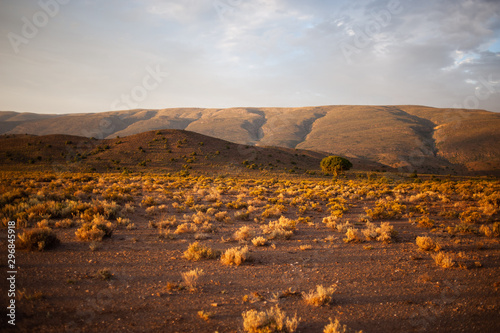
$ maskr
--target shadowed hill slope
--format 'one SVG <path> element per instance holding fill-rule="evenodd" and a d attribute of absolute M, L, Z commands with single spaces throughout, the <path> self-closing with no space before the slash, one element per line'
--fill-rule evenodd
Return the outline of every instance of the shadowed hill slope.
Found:
<path fill-rule="evenodd" d="M 38 118 L 31 116 L 22 121 L 23 114 L 10 112 L 0 113 L 0 132 L 12 134 L 65 134 L 92 137 L 99 139 L 121 137 L 158 129 L 183 129 L 245 145 L 274 146 L 312 150 L 343 155 L 352 158 L 367 159 L 377 163 L 409 172 L 413 171 L 448 174 L 473 172 L 490 174 L 500 172 L 500 114 L 479 110 L 441 109 L 422 106 L 323 106 L 319 107 L 285 108 L 238 108 L 218 109 L 182 108 L 155 110 L 136 110 L 70 115 L 44 115 Z"/>

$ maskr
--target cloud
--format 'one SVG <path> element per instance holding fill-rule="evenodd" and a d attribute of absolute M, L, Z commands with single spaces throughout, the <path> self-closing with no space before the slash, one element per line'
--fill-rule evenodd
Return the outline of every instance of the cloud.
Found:
<path fill-rule="evenodd" d="M 499 48 L 495 46 L 500 38 L 500 5 L 497 1 L 475 0 L 412 1 L 406 0 L 325 1 L 273 0 L 156 0 L 94 1 L 68 2 L 33 39 L 15 54 L 7 38 L 0 39 L 0 88 L 3 92 L 0 109 L 42 112 L 92 112 L 109 110 L 113 100 L 141 84 L 147 67 L 161 65 L 170 75 L 138 105 L 143 108 L 159 108 L 188 106 L 211 107 L 248 106 L 289 106 L 339 104 L 420 104 L 442 107 L 459 106 L 476 95 L 477 107 L 500 111 L 500 92 L 495 82 L 500 78 Z M 7 3 L 0 13 L 0 32 L 4 37 L 10 32 L 22 33 L 23 17 L 30 19 L 40 8 L 35 1 L 21 0 Z M 484 80 L 491 80 L 495 90 L 486 98 L 478 99 L 476 92 Z"/>

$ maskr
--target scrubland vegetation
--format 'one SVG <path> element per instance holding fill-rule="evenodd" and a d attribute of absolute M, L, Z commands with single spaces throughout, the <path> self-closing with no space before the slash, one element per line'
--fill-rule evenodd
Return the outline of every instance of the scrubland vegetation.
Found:
<path fill-rule="evenodd" d="M 148 240 L 148 249 L 154 246 L 170 254 L 160 257 L 166 267 L 174 260 L 184 267 L 166 282 L 164 276 L 153 277 L 162 280 L 162 291 L 150 293 L 162 295 L 180 294 L 179 300 L 194 294 L 213 293 L 202 297 L 198 305 L 212 306 L 216 311 L 198 309 L 191 315 L 210 324 L 235 315 L 226 309 L 225 317 L 219 316 L 220 307 L 209 299 L 225 296 L 225 288 L 217 281 L 217 271 L 225 272 L 225 279 L 241 286 L 230 297 L 242 299 L 245 281 L 232 280 L 231 275 L 247 268 L 248 280 L 254 276 L 253 269 L 264 266 L 272 275 L 274 265 L 287 265 L 274 279 L 282 279 L 288 269 L 292 272 L 305 255 L 313 264 L 317 253 L 332 253 L 326 264 L 335 266 L 337 251 L 388 251 L 401 247 L 437 274 L 482 267 L 486 258 L 476 253 L 468 254 L 466 244 L 475 244 L 478 248 L 498 250 L 500 233 L 500 181 L 488 179 L 427 179 L 420 182 L 397 175 L 351 173 L 333 180 L 325 177 L 301 177 L 273 178 L 146 175 L 17 173 L 1 173 L 0 220 L 3 229 L 11 219 L 16 222 L 19 247 L 25 256 L 37 253 L 38 258 L 47 258 L 47 264 L 61 245 L 82 246 L 80 252 L 83 261 L 111 248 L 122 239 L 135 241 L 127 246 L 140 250 Z M 307 305 L 336 308 L 336 293 L 345 298 L 357 292 L 347 287 L 341 277 L 326 277 L 330 273 L 307 263 L 311 272 L 325 277 L 322 285 L 303 279 L 295 285 L 300 290 L 280 294 L 274 299 L 279 305 L 256 310 L 252 303 L 263 302 L 264 297 L 252 297 L 252 301 L 238 305 L 238 319 L 232 327 L 250 332 L 295 332 L 311 320 Z M 321 325 L 325 332 L 347 332 L 337 319 L 328 323 L 328 314 L 320 312 Z M 100 271 L 100 279 L 120 282 L 121 275 Z M 299 314 L 289 318 L 280 308 L 292 309 Z M 283 252 L 289 253 L 292 261 L 282 262 Z M 354 327 L 370 331 L 370 326 L 361 323 Z M 291 286 L 281 282 L 275 286 L 286 288 Z M 203 276 L 204 282 L 201 288 L 198 280 Z M 409 278 L 417 279 L 408 270 Z"/>

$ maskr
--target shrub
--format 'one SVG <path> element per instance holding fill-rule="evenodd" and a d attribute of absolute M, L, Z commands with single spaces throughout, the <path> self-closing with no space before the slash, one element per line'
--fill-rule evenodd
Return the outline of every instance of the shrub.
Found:
<path fill-rule="evenodd" d="M 201 269 L 196 268 L 196 269 L 189 271 L 181 273 L 184 283 L 185 286 L 191 290 L 196 290 L 197 285 L 198 281 L 199 278 L 204 275 L 204 271 Z"/>
<path fill-rule="evenodd" d="M 253 238 L 251 241 L 254 246 L 262 246 L 266 245 L 267 241 L 264 237 L 260 236 L 259 237 Z"/>
<path fill-rule="evenodd" d="M 102 269 L 98 271 L 95 276 L 100 279 L 103 280 L 109 280 L 113 278 L 113 275 L 109 269 Z"/>
<path fill-rule="evenodd" d="M 280 308 L 276 304 L 276 306 L 266 311 L 259 312 L 255 310 L 250 310 L 242 313 L 244 331 L 250 333 L 266 333 L 283 332 L 290 333 L 295 332 L 300 321 L 296 314 L 293 318 L 287 317 L 285 312 L 282 312 Z"/>
<path fill-rule="evenodd" d="M 451 254 L 446 253 L 442 251 L 441 251 L 431 256 L 432 257 L 437 265 L 443 268 L 449 268 L 453 267 L 455 263 Z"/>
<path fill-rule="evenodd" d="M 114 224 L 106 220 L 100 215 L 96 215 L 92 221 L 93 222 L 88 222 L 83 224 L 75 233 L 77 238 L 83 241 L 101 241 L 105 237 L 111 237 L 113 231 L 115 227 Z"/>
<path fill-rule="evenodd" d="M 334 175 L 336 175 L 342 172 L 343 171 L 351 169 L 353 165 L 350 161 L 345 158 L 338 156 L 328 156 L 323 159 L 320 163 L 321 168 L 324 173 L 330 173 Z"/>
<path fill-rule="evenodd" d="M 208 312 L 201 310 L 202 311 L 198 311 L 198 313 L 197 313 L 200 318 L 206 321 L 209 321 L 211 317 L 212 318 L 214 314 L 210 312 Z"/>
<path fill-rule="evenodd" d="M 380 219 L 401 218 L 402 214 L 406 209 L 406 206 L 401 204 L 396 201 L 390 201 L 378 200 L 374 209 L 365 209 L 366 214 L 373 219 Z"/>
<path fill-rule="evenodd" d="M 227 250 L 222 254 L 221 258 L 221 262 L 226 265 L 234 265 L 238 266 L 242 264 L 244 262 L 249 259 L 248 251 L 248 247 L 245 247 L 240 249 L 238 248 L 231 248 Z"/>
<path fill-rule="evenodd" d="M 422 216 L 416 220 L 416 224 L 417 223 L 419 227 L 426 228 L 430 228 L 434 227 L 435 221 L 431 219 L 427 216 Z"/>
<path fill-rule="evenodd" d="M 320 306 L 323 305 L 328 304 L 332 302 L 332 296 L 336 289 L 336 285 L 326 288 L 321 285 L 317 285 L 316 289 L 311 290 L 307 293 L 302 293 L 303 298 L 306 303 L 310 305 Z"/>
<path fill-rule="evenodd" d="M 293 234 L 296 227 L 297 221 L 291 220 L 283 216 L 281 216 L 279 220 L 275 221 L 271 221 L 268 225 L 260 226 L 264 234 L 269 234 L 269 239 L 281 238 L 282 239 L 289 239 Z"/>
<path fill-rule="evenodd" d="M 346 243 L 353 242 L 361 242 L 362 240 L 360 234 L 358 230 L 354 228 L 349 228 L 346 232 L 346 238 L 345 238 L 342 240 Z"/>
<path fill-rule="evenodd" d="M 242 226 L 241 228 L 234 233 L 234 239 L 238 241 L 244 241 L 249 239 L 253 237 L 254 234 L 252 230 L 247 226 Z"/>
<path fill-rule="evenodd" d="M 212 259 L 216 258 L 219 254 L 218 251 L 214 251 L 214 250 L 210 248 L 200 244 L 199 242 L 195 242 L 191 244 L 190 244 L 188 248 L 183 254 L 184 258 L 188 259 L 189 260 L 198 261 L 202 259 Z"/>
<path fill-rule="evenodd" d="M 487 237 L 500 237 L 500 222 L 494 222 L 496 223 L 492 224 L 491 229 L 489 226 L 485 225 L 481 225 L 479 231 L 485 235 Z"/>
<path fill-rule="evenodd" d="M 418 236 L 416 239 L 416 243 L 419 248 L 424 251 L 439 251 L 441 248 L 441 246 L 431 238 L 427 236 Z"/>
<path fill-rule="evenodd" d="M 335 323 L 334 321 L 333 323 L 331 318 L 329 318 L 330 322 L 327 326 L 324 327 L 323 333 L 347 333 L 351 332 L 346 325 L 341 325 L 338 319 L 335 319 Z M 354 331 L 354 333 L 364 333 L 361 331 Z"/>
<path fill-rule="evenodd" d="M 53 248 L 60 244 L 60 240 L 59 240 L 54 232 L 49 228 L 36 228 L 27 230 L 23 233 L 18 235 L 18 248 L 22 249 L 43 251 L 44 250 Z"/>

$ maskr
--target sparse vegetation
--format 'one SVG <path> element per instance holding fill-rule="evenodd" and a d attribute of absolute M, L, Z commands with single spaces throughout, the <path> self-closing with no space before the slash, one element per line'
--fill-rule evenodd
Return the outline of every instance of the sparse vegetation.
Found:
<path fill-rule="evenodd" d="M 315 289 L 302 293 L 302 296 L 305 302 L 310 305 L 319 306 L 329 304 L 333 301 L 332 296 L 336 290 L 336 286 L 334 285 L 327 288 L 321 285 L 317 285 Z"/>
<path fill-rule="evenodd" d="M 248 247 L 244 247 L 242 248 L 231 248 L 225 251 L 222 255 L 220 261 L 225 265 L 233 265 L 238 266 L 249 259 L 249 252 Z"/>
<path fill-rule="evenodd" d="M 60 240 L 59 240 L 54 232 L 49 228 L 37 228 L 33 229 L 27 230 L 18 235 L 18 246 L 20 249 L 35 250 L 41 251 L 50 249 L 55 247 L 60 244 Z"/>
<path fill-rule="evenodd" d="M 184 283 L 185 287 L 186 287 L 193 291 L 196 290 L 199 278 L 204 275 L 204 271 L 201 269 L 196 268 L 196 269 L 191 270 L 186 272 L 181 273 Z"/>
<path fill-rule="evenodd" d="M 250 333 L 270 333 L 281 332 L 290 333 L 295 332 L 300 322 L 300 318 L 296 315 L 292 318 L 287 317 L 285 312 L 283 312 L 277 305 L 265 311 L 250 310 L 242 313 L 244 331 Z"/>
<path fill-rule="evenodd" d="M 185 259 L 196 261 L 204 259 L 213 259 L 219 256 L 219 252 L 212 249 L 203 245 L 198 242 L 193 242 L 195 243 L 190 244 L 188 248 L 184 253 L 183 255 Z"/>
<path fill-rule="evenodd" d="M 419 248 L 424 251 L 439 251 L 442 247 L 430 237 L 426 236 L 418 236 L 416 239 L 416 243 Z"/>

